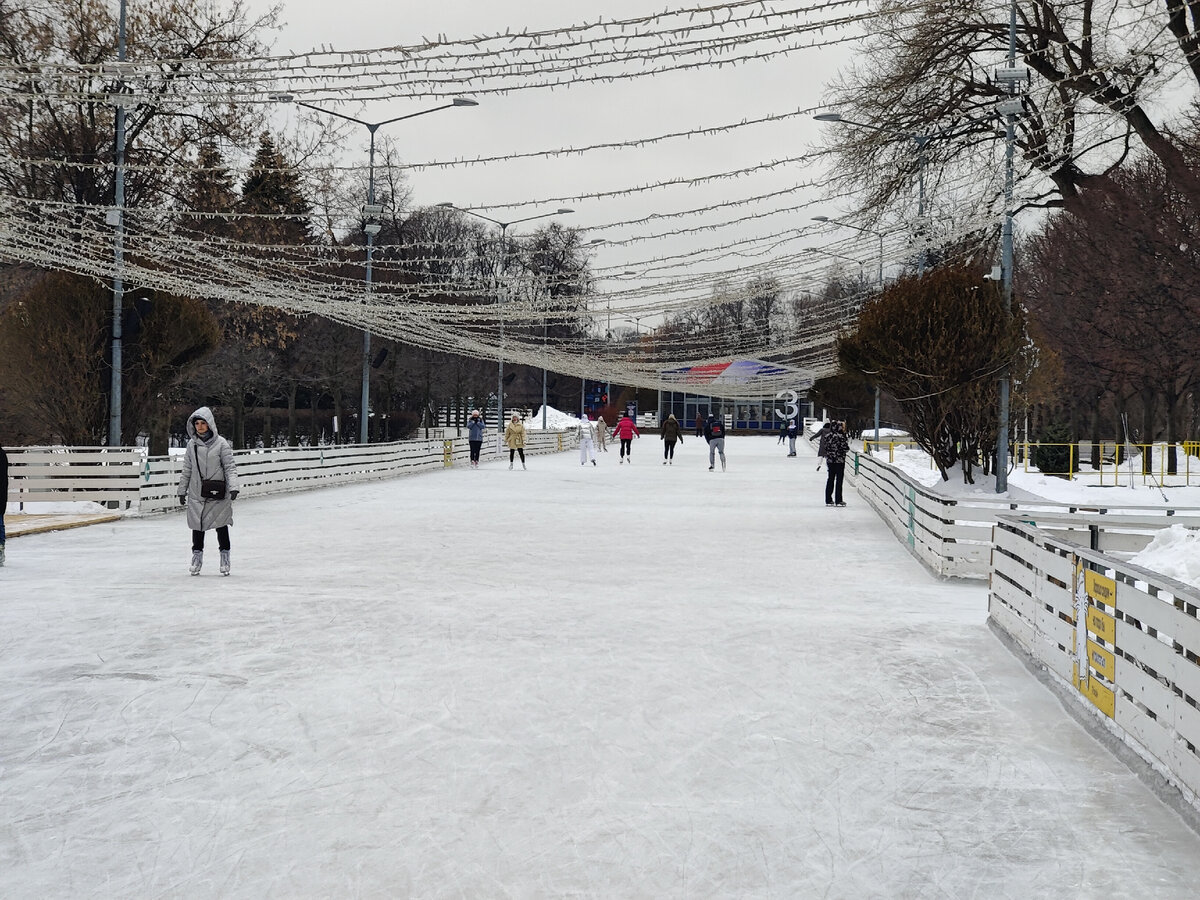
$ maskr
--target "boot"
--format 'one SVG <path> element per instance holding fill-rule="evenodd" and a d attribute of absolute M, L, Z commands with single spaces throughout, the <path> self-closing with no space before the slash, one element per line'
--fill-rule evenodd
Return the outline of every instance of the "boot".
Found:
<path fill-rule="evenodd" d="M 201 570 L 203 561 L 203 550 L 193 550 L 189 570 L 190 574 L 194 576 L 199 574 Z"/>
<path fill-rule="evenodd" d="M 514 466 L 513 462 L 510 462 L 509 469 L 509 470 L 513 470 Z"/>
<path fill-rule="evenodd" d="M 230 551 L 222 549 L 220 552 L 220 574 L 227 577 L 230 573 Z"/>
<path fill-rule="evenodd" d="M 0 567 L 3 567 L 5 563 L 5 544 L 0 542 Z"/>
<path fill-rule="evenodd" d="M 522 469 L 525 470 L 526 470 L 526 464 L 524 460 L 522 460 Z"/>

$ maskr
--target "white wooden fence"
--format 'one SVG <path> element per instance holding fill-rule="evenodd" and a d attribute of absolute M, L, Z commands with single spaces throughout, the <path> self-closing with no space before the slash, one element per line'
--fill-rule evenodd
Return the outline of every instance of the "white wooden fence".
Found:
<path fill-rule="evenodd" d="M 1032 503 L 1004 498 L 990 499 L 986 496 L 944 497 L 913 481 L 901 471 L 864 453 L 854 453 L 847 461 L 847 477 L 910 551 L 933 571 L 942 576 L 984 579 L 990 576 L 993 527 L 1001 517 L 1016 514 L 1033 521 L 1054 519 L 1057 531 L 1108 534 L 1108 548 L 1133 553 L 1147 544 L 1155 528 L 1183 520 L 1177 517 L 1195 511 L 1188 507 L 1170 508 L 1121 505 L 1112 509 L 1149 520 L 1145 527 L 1135 527 L 1131 521 L 1124 522 L 1124 529 L 1101 527 L 1092 519 L 1114 514 L 1109 508 L 1043 501 Z M 1082 539 L 1086 545 L 1095 546 L 1089 538 Z M 1079 518 L 1070 518 L 1075 513 L 1087 514 Z M 1127 535 L 1122 544 L 1118 534 Z"/>
<path fill-rule="evenodd" d="M 176 490 L 182 463 L 181 456 L 151 457 L 139 448 L 36 447 L 32 448 L 9 448 L 9 504 L 74 501 L 93 501 L 145 513 L 176 507 Z M 382 444 L 235 450 L 242 493 L 247 496 L 391 477 L 466 464 L 470 454 L 466 437 L 458 438 L 401 441 Z M 526 454 L 533 455 L 557 452 L 577 447 L 575 433 L 529 431 L 526 437 Z M 492 460 L 505 456 L 492 433 L 482 446 L 481 460 Z"/>
<path fill-rule="evenodd" d="M 994 528 L 994 549 L 988 606 L 992 621 L 1067 687 L 1078 692 L 1095 715 L 1180 790 L 1194 806 L 1200 793 L 1200 629 L 1200 591 L 1120 559 L 1067 540 L 1020 518 L 1003 517 Z M 1104 522 L 1119 533 L 1119 522 Z"/>

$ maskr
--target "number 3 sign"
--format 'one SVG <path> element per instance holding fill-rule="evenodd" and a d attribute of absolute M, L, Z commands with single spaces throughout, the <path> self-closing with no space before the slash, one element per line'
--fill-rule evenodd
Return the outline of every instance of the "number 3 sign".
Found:
<path fill-rule="evenodd" d="M 776 400 L 787 399 L 787 405 L 786 412 L 777 408 L 775 410 L 776 416 L 784 420 L 798 419 L 799 410 L 797 393 L 793 390 L 780 391 L 776 395 Z"/>

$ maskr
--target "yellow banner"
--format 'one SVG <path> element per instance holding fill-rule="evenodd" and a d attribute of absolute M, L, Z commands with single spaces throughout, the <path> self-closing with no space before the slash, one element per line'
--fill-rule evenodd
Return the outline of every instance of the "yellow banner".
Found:
<path fill-rule="evenodd" d="M 1097 602 L 1115 609 L 1116 605 L 1116 583 L 1114 579 L 1099 574 L 1089 569 L 1084 571 L 1085 579 L 1085 588 L 1087 595 Z"/>
<path fill-rule="evenodd" d="M 1115 644 L 1115 619 L 1110 615 L 1094 607 L 1089 606 L 1086 618 L 1087 630 L 1108 643 Z"/>
<path fill-rule="evenodd" d="M 1115 683 L 1115 657 L 1113 653 L 1093 641 L 1088 640 L 1087 645 L 1089 666 L 1111 683 Z"/>

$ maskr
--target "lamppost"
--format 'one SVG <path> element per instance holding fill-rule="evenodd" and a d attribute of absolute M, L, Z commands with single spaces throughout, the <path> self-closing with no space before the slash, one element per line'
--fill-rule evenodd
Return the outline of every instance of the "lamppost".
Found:
<path fill-rule="evenodd" d="M 115 109 L 114 206 L 106 215 L 106 222 L 114 228 L 113 246 L 114 258 L 110 397 L 110 412 L 107 444 L 112 448 L 121 444 L 122 416 L 122 345 L 123 331 L 122 327 L 123 295 L 124 188 L 126 137 L 124 82 L 119 80 L 114 98 Z M 121 0 L 119 10 L 117 71 L 119 77 L 123 74 L 126 57 L 126 0 Z"/>
<path fill-rule="evenodd" d="M 369 304 L 372 287 L 372 270 L 374 239 L 381 229 L 380 224 L 376 221 L 382 212 L 382 206 L 376 204 L 374 174 L 375 134 L 380 127 L 404 120 L 455 107 L 472 107 L 478 105 L 477 101 L 465 98 L 454 98 L 451 103 L 377 122 L 370 122 L 304 101 L 298 100 L 291 94 L 281 93 L 272 95 L 270 99 L 282 103 L 292 103 L 328 115 L 343 119 L 365 127 L 370 135 L 367 200 L 362 210 L 365 222 L 363 229 L 366 235 L 365 302 Z M 370 386 L 370 362 L 371 336 L 369 328 L 363 327 L 359 441 L 363 445 L 369 442 Z"/>
<path fill-rule="evenodd" d="M 878 235 L 879 241 L 879 250 L 878 273 L 877 275 L 879 287 L 882 289 L 884 281 L 883 279 L 884 263 L 884 233 L 876 230 L 865 228 L 825 216 L 815 216 L 811 218 L 815 221 L 834 224 L 849 228 L 865 233 Z"/>
<path fill-rule="evenodd" d="M 924 150 L 931 137 L 926 134 L 908 135 L 917 147 L 918 156 L 918 227 L 921 231 L 921 245 L 918 257 L 918 275 L 923 276 L 926 263 L 926 250 L 924 242 L 925 214 L 925 185 L 924 174 L 926 159 Z M 845 119 L 840 113 L 819 113 L 813 117 L 816 121 L 840 123 L 883 133 L 888 133 L 885 129 L 870 124 Z"/>
<path fill-rule="evenodd" d="M 556 211 L 505 221 L 498 220 L 473 210 L 458 207 L 449 201 L 437 204 L 441 208 L 453 209 L 494 224 L 500 227 L 501 274 L 497 287 L 497 296 L 499 308 L 500 348 L 498 355 L 498 386 L 497 399 L 498 409 L 497 426 L 498 434 L 502 434 L 504 426 L 503 415 L 503 374 L 504 370 L 503 347 L 504 328 L 503 311 L 503 300 L 500 296 L 500 286 L 506 284 L 507 264 L 508 258 L 506 240 L 507 229 L 511 226 L 520 223 L 560 215 L 572 214 L 575 210 L 568 208 L 560 208 Z M 543 392 L 543 411 L 544 409 L 544 390 Z"/>
<path fill-rule="evenodd" d="M 860 269 L 860 282 L 865 283 L 865 274 L 864 264 L 859 260 L 821 248 L 810 247 L 805 249 L 805 252 L 824 255 L 856 263 Z"/>

